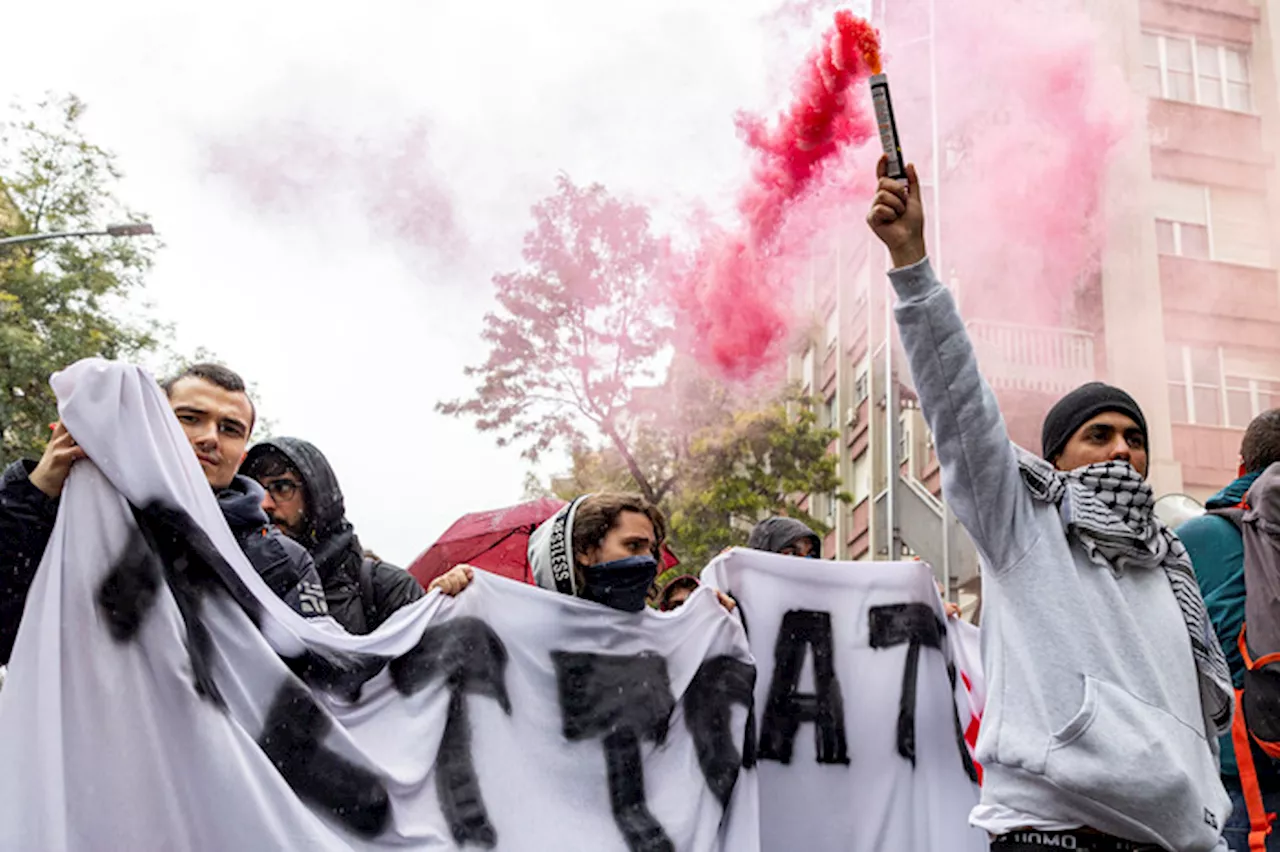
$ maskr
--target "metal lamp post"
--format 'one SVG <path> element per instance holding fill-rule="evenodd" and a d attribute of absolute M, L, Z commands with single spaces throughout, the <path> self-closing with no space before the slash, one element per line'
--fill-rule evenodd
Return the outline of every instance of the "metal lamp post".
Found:
<path fill-rule="evenodd" d="M 126 237 L 134 237 L 154 234 L 154 227 L 149 223 L 112 224 L 101 230 L 71 231 L 29 234 L 0 238 L 0 246 L 4 246 L 68 238 L 79 238 L 97 236 Z"/>

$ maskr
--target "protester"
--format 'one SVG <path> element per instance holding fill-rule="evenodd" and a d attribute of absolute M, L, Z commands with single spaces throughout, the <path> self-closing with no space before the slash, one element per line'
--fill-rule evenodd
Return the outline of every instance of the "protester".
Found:
<path fill-rule="evenodd" d="M 254 424 L 255 412 L 240 376 L 218 364 L 196 364 L 163 383 L 171 407 L 188 438 L 226 520 L 246 556 L 273 592 L 299 613 L 309 617 L 327 614 L 321 582 L 308 552 L 269 526 L 261 505 L 264 493 L 255 481 L 235 475 Z M 0 477 L 0 590 L 0 664 L 9 660 L 28 592 L 53 530 L 62 491 L 73 464 L 86 456 L 62 423 L 58 423 L 40 461 L 15 461 Z"/>
<path fill-rule="evenodd" d="M 263 509 L 276 526 L 311 553 L 322 582 L 330 614 L 352 634 L 366 634 L 375 629 L 400 608 L 426 594 L 417 581 L 405 571 L 366 554 L 349 521 L 345 517 L 345 502 L 339 483 L 325 456 L 312 444 L 301 439 L 285 437 L 259 443 L 250 450 L 240 470 L 264 487 Z"/>
<path fill-rule="evenodd" d="M 1126 392 L 1098 383 L 1087 385 L 1060 399 L 1043 422 L 1042 459 L 1012 445 L 993 393 L 980 374 L 974 350 L 951 295 L 934 274 L 927 259 L 920 188 L 913 166 L 904 185 L 886 177 L 886 160 L 880 160 L 878 191 L 866 219 L 889 250 L 895 268 L 888 274 L 898 297 L 896 316 L 920 403 L 934 436 L 947 499 L 975 542 L 984 563 L 983 659 L 990 690 L 976 751 L 986 777 L 970 822 L 990 833 L 992 850 L 1089 849 L 1165 849 L 1183 852 L 1226 848 L 1220 837 L 1230 803 L 1218 775 L 1215 739 L 1229 728 L 1233 707 L 1230 672 L 1213 632 L 1185 550 L 1178 538 L 1155 518 L 1147 473 L 1149 436 L 1141 409 Z"/>
<path fill-rule="evenodd" d="M 657 597 L 657 608 L 663 612 L 676 610 L 685 603 L 688 598 L 700 585 L 699 580 L 691 575 L 677 575 L 663 586 Z"/>
<path fill-rule="evenodd" d="M 1242 463 L 1239 477 L 1207 501 L 1206 506 L 1210 513 L 1185 521 L 1177 531 L 1191 558 L 1208 611 L 1230 667 L 1235 687 L 1243 689 L 1245 666 L 1238 642 L 1245 619 L 1246 584 L 1244 547 L 1240 530 L 1230 519 L 1213 512 L 1242 506 L 1249 490 L 1267 468 L 1280 460 L 1280 409 L 1273 409 L 1256 417 L 1247 428 L 1240 449 Z M 1241 771 L 1232 740 L 1229 734 L 1220 740 L 1222 780 L 1232 800 L 1233 811 L 1223 833 L 1234 852 L 1248 852 L 1250 823 Z M 1280 767 L 1254 744 L 1251 754 L 1263 808 L 1270 813 L 1280 812 Z M 1280 850 L 1280 830 L 1273 830 L 1266 840 L 1267 850 Z"/>
<path fill-rule="evenodd" d="M 747 548 L 816 559 L 821 559 L 821 538 L 805 524 L 793 518 L 776 516 L 762 520 L 754 526 L 748 538 Z"/>
<path fill-rule="evenodd" d="M 586 599 L 623 611 L 639 612 L 645 609 L 647 597 L 657 575 L 666 528 L 663 512 L 638 494 L 602 493 L 582 496 L 563 507 L 535 530 L 529 540 L 528 556 L 535 582 L 543 588 Z M 429 589 L 440 588 L 445 594 L 456 595 L 467 587 L 474 575 L 471 566 L 457 566 L 431 582 Z M 721 604 L 731 611 L 736 606 L 730 598 L 717 590 Z"/>

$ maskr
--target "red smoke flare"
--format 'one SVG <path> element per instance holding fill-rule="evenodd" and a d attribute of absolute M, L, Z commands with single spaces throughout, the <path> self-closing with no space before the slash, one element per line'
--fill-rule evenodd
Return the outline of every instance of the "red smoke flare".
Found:
<path fill-rule="evenodd" d="M 761 117 L 740 115 L 737 126 L 755 158 L 750 184 L 743 191 L 737 204 L 743 220 L 740 232 L 709 235 L 700 249 L 693 273 L 674 297 L 698 359 L 731 377 L 750 378 L 766 365 L 788 328 L 788 291 L 779 280 L 786 265 L 786 248 L 780 244 L 779 232 L 795 206 L 822 182 L 824 168 L 846 149 L 862 145 L 877 134 L 874 118 L 867 110 L 864 91 L 855 86 L 880 70 L 879 35 L 870 25 L 847 10 L 840 10 L 819 46 L 802 68 L 791 105 L 770 128 Z"/>

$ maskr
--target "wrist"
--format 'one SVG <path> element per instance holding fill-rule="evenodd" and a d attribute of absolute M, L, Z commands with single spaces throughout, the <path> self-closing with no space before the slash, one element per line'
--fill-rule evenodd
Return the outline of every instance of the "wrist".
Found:
<path fill-rule="evenodd" d="M 48 471 L 38 466 L 28 474 L 29 483 L 51 500 L 59 497 L 61 492 L 61 483 Z"/>
<path fill-rule="evenodd" d="M 890 252 L 891 260 L 895 269 L 899 269 L 913 265 L 924 259 L 928 255 L 922 240 L 918 242 L 891 249 Z"/>

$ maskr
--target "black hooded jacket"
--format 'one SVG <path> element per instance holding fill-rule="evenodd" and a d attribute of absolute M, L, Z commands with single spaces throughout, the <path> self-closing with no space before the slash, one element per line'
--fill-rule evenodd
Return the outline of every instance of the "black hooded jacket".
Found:
<path fill-rule="evenodd" d="M 364 634 L 372 631 L 400 608 L 424 596 L 425 592 L 416 579 L 402 569 L 371 558 L 367 559 L 351 524 L 346 520 L 344 498 L 335 474 L 324 455 L 313 444 L 300 439 L 284 437 L 257 444 L 248 453 L 241 470 L 253 471 L 255 462 L 268 453 L 275 452 L 284 456 L 301 477 L 305 494 L 307 530 L 301 542 L 312 554 L 324 588 L 330 614 L 351 633 Z"/>
<path fill-rule="evenodd" d="M 779 516 L 768 518 L 756 524 L 749 536 L 747 547 L 751 549 L 773 552 L 777 552 L 803 538 L 808 538 L 812 544 L 814 554 L 821 554 L 821 539 L 815 532 L 802 522 L 792 518 Z"/>
<path fill-rule="evenodd" d="M 59 501 L 44 494 L 28 478 L 36 463 L 28 460 L 12 463 L 0 476 L 0 664 L 8 663 L 30 588 L 54 528 Z M 274 593 L 300 614 L 309 617 L 325 614 L 325 602 L 316 568 L 306 550 L 271 527 L 261 505 L 264 494 L 259 484 L 239 475 L 229 488 L 216 493 L 219 505 L 243 552 Z"/>

